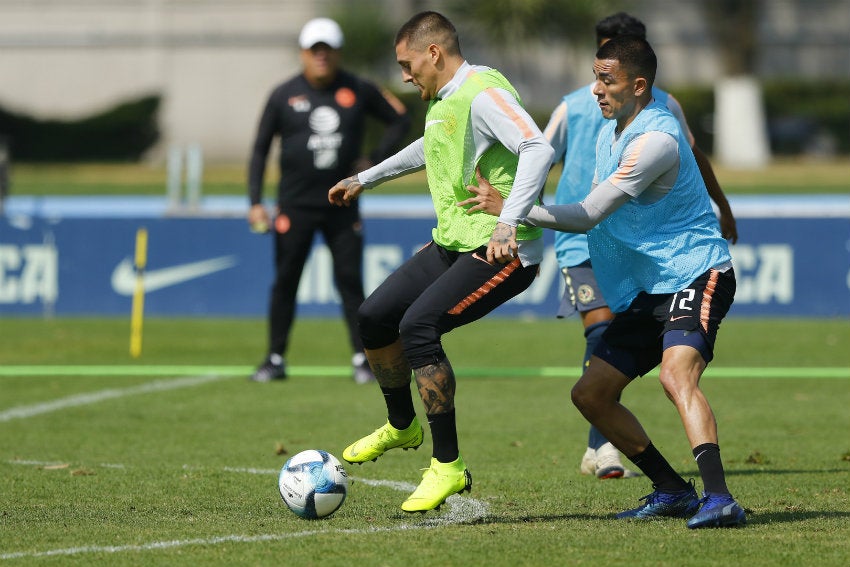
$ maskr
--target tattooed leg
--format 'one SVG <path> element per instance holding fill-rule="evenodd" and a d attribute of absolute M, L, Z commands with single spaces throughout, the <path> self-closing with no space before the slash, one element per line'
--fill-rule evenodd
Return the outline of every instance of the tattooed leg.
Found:
<path fill-rule="evenodd" d="M 456 461 L 459 457 L 458 439 L 456 426 L 454 402 L 456 382 L 453 370 L 446 358 L 436 363 L 415 369 L 414 373 L 421 398 L 424 404 L 432 439 L 432 457 L 442 463 L 451 463 Z"/>
<path fill-rule="evenodd" d="M 410 385 L 411 370 L 403 351 L 401 341 L 397 341 L 388 346 L 378 349 L 366 349 L 365 353 L 378 383 L 381 387 L 392 388 L 398 388 Z"/>
<path fill-rule="evenodd" d="M 454 410 L 454 401 L 456 385 L 454 372 L 448 360 L 444 358 L 439 362 L 414 369 L 413 373 L 427 414 L 447 413 Z"/>

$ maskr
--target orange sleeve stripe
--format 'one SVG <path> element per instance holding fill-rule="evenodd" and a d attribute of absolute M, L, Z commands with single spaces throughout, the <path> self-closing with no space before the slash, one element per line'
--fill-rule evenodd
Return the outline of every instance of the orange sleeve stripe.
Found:
<path fill-rule="evenodd" d="M 452 315 L 458 315 L 482 298 L 488 293 L 501 283 L 514 271 L 521 266 L 520 260 L 516 258 L 509 263 L 496 274 L 474 291 L 464 298 L 447 312 Z"/>
<path fill-rule="evenodd" d="M 565 104 L 561 102 L 555 110 L 546 128 L 543 133 L 546 139 L 551 143 L 555 132 L 559 124 L 563 122 L 567 109 Z"/>
<path fill-rule="evenodd" d="M 494 100 L 499 107 L 514 123 L 518 128 L 525 139 L 531 139 L 534 135 L 533 130 L 527 122 L 515 112 L 496 91 L 492 86 L 484 91 Z"/>
<path fill-rule="evenodd" d="M 630 158 L 626 161 L 622 162 L 618 168 L 610 178 L 612 184 L 616 185 L 618 181 L 623 181 L 626 177 L 632 173 L 647 141 L 646 136 L 640 136 L 635 140 L 636 144 L 635 149 L 630 152 Z"/>

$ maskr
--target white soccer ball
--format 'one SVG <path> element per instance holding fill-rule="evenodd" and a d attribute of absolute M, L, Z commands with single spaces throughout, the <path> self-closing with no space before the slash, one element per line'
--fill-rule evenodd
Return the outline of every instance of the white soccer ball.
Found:
<path fill-rule="evenodd" d="M 300 517 L 307 519 L 315 519 L 327 517 L 336 511 L 343 503 L 346 497 L 349 481 L 345 469 L 336 457 L 324 450 L 305 450 L 287 460 L 280 472 L 278 483 L 280 495 L 290 510 Z"/>

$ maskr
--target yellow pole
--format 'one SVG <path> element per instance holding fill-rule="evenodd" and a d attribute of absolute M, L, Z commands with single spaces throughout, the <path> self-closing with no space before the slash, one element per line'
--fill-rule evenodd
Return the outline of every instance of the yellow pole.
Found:
<path fill-rule="evenodd" d="M 141 355 L 142 345 L 142 332 L 144 305 L 144 273 L 147 257 L 147 230 L 144 228 L 139 228 L 136 233 L 135 256 L 135 266 L 136 278 L 132 304 L 131 319 L 130 353 L 133 358 L 137 358 Z"/>

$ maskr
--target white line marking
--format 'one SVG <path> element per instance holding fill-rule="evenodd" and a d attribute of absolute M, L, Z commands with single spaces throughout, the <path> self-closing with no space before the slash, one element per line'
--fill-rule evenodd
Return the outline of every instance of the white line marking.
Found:
<path fill-rule="evenodd" d="M 86 546 L 30 552 L 23 551 L 0 554 L 0 560 L 10 559 L 77 555 L 95 553 L 114 553 L 150 551 L 192 546 L 207 546 L 228 543 L 254 543 L 336 533 L 341 534 L 364 534 L 417 529 L 428 529 L 439 526 L 471 522 L 484 518 L 488 514 L 489 508 L 488 504 L 469 497 L 454 495 L 445 500 L 450 509 L 444 516 L 426 519 L 420 522 L 404 523 L 391 527 L 374 527 L 358 529 L 311 530 L 282 534 L 264 534 L 251 536 L 229 535 L 206 538 L 153 542 L 145 544 L 117 546 Z M 356 478 L 352 480 L 371 486 L 385 487 L 404 492 L 413 491 L 416 487 L 408 482 Z M 278 474 L 278 470 L 224 467 L 227 472 L 255 474 Z M 7 461 L 14 464 L 24 464 L 24 461 Z M 26 463 L 37 463 L 30 461 Z"/>
<path fill-rule="evenodd" d="M 44 466 L 55 466 L 65 464 L 67 464 L 60 461 L 49 461 L 27 460 L 23 460 L 14 459 L 7 461 L 8 464 L 21 465 Z"/>
<path fill-rule="evenodd" d="M 123 389 L 109 389 L 57 399 L 53 401 L 24 406 L 18 406 L 0 412 L 0 422 L 6 422 L 15 419 L 22 419 L 73 407 L 88 405 L 111 399 L 154 392 L 158 392 L 194 386 L 224 378 L 224 376 L 210 375 L 157 381 Z"/>
<path fill-rule="evenodd" d="M 227 472 L 240 473 L 265 475 L 278 474 L 280 470 L 264 469 L 248 468 L 244 468 L 224 467 L 223 471 Z"/>

